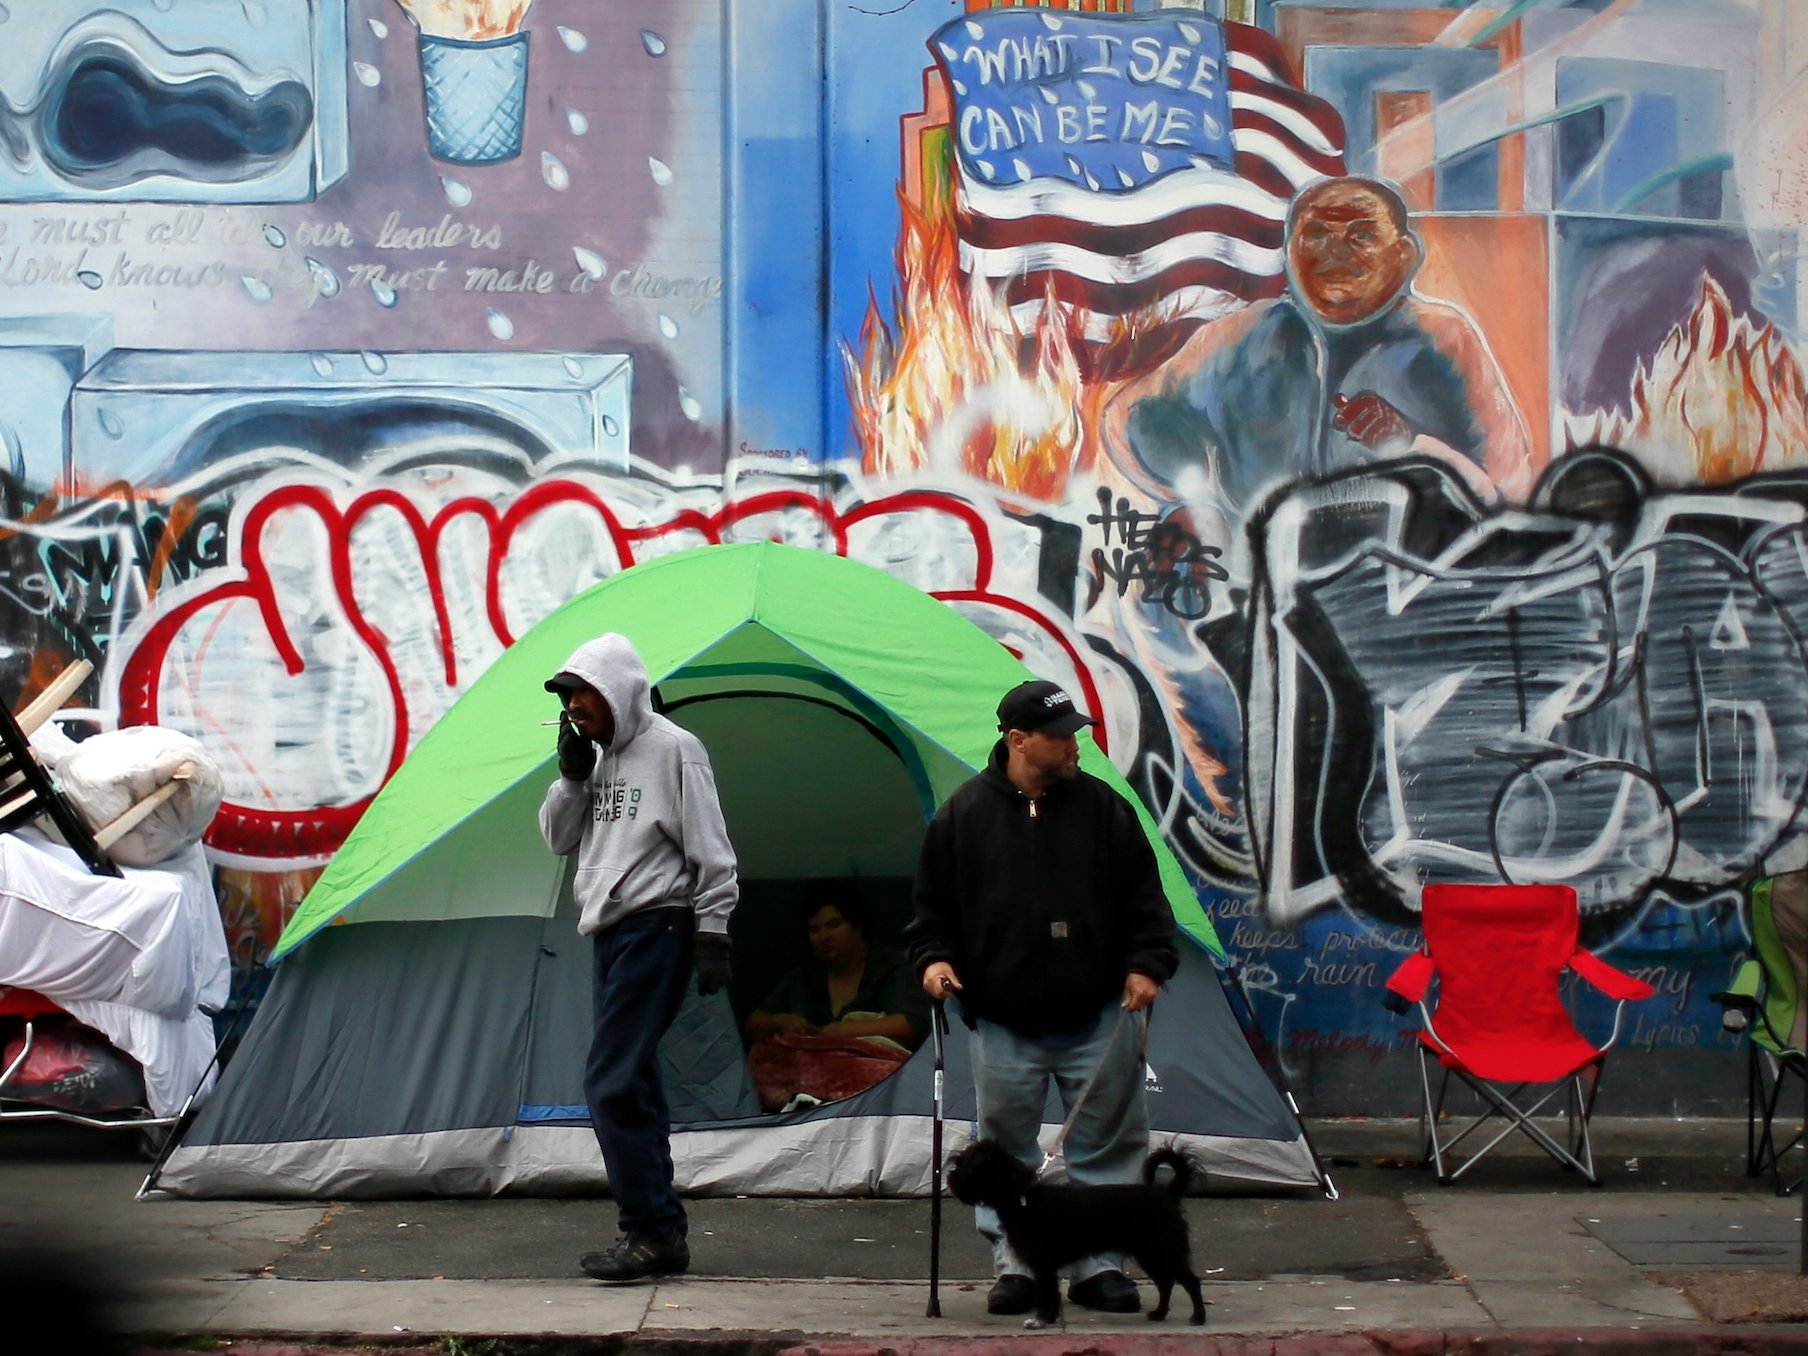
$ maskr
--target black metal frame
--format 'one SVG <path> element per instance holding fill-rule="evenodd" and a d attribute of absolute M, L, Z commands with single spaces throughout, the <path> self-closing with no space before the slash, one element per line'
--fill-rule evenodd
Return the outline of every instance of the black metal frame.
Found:
<path fill-rule="evenodd" d="M 38 761 L 26 734 L 10 711 L 0 706 L 0 788 L 0 831 L 10 831 L 43 816 L 49 816 L 65 841 L 94 873 L 119 877 L 120 870 L 96 841 L 93 832 L 76 807 L 64 798 L 51 773 Z"/>
<path fill-rule="evenodd" d="M 1791 1076 L 1803 1083 L 1808 1093 L 1808 1068 L 1800 1052 L 1773 1052 L 1748 1039 L 1748 1129 L 1747 1176 L 1757 1177 L 1770 1173 L 1777 1196 L 1786 1196 L 1798 1192 L 1803 1186 L 1803 1175 L 1798 1174 L 1793 1182 L 1786 1183 L 1783 1176 L 1783 1159 L 1803 1142 L 1804 1132 L 1800 1129 L 1785 1143 L 1777 1144 L 1776 1116 Z"/>

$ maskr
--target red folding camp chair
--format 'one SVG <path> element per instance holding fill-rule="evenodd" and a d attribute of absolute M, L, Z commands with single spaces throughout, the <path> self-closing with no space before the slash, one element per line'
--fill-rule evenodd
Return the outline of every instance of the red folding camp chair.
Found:
<path fill-rule="evenodd" d="M 1575 890 L 1563 885 L 1426 885 L 1422 895 L 1423 948 L 1408 958 L 1387 982 L 1399 1011 L 1416 1002 L 1423 1020 L 1419 1040 L 1424 1152 L 1443 1184 L 1453 1181 L 1517 1129 L 1551 1155 L 1598 1186 L 1588 1127 L 1607 1050 L 1618 1037 L 1625 1002 L 1652 996 L 1652 986 L 1611 966 L 1577 945 L 1578 913 Z M 1562 1002 L 1558 983 L 1567 968 L 1616 1001 L 1612 1035 L 1599 1047 L 1581 1035 Z M 1452 1135 L 1439 1133 L 1452 1074 L 1474 1091 L 1484 1104 L 1480 1114 Z M 1468 1136 L 1498 1117 L 1506 1122 L 1496 1135 L 1457 1167 L 1446 1158 Z M 1533 1120 L 1561 1092 L 1567 1140 L 1561 1143 Z M 1433 1061 L 1443 1069 L 1433 1096 Z M 1438 982 L 1435 1004 L 1428 995 L 1434 976 Z"/>

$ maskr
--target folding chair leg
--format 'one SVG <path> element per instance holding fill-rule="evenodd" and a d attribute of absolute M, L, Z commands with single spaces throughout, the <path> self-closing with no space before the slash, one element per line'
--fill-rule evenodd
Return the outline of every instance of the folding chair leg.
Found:
<path fill-rule="evenodd" d="M 1755 1146 L 1748 1161 L 1748 1175 L 1757 1176 L 1767 1172 L 1772 1176 L 1774 1192 L 1780 1196 L 1791 1195 L 1802 1187 L 1801 1178 L 1787 1184 L 1784 1180 L 1784 1162 L 1795 1148 L 1803 1143 L 1804 1133 L 1799 1131 L 1781 1144 L 1775 1118 L 1782 1105 L 1790 1076 L 1806 1077 L 1801 1063 L 1753 1047 L 1752 1100 L 1748 1102 L 1748 1141 Z M 1762 1125 L 1749 1124 L 1762 1106 Z"/>
<path fill-rule="evenodd" d="M 1430 1161 L 1434 1166 L 1439 1183 L 1448 1183 L 1450 1178 L 1446 1175 L 1438 1133 L 1438 1119 L 1448 1085 L 1448 1070 L 1444 1071 L 1436 1099 L 1432 1096 L 1429 1069 L 1430 1055 L 1422 1044 L 1419 1048 L 1419 1066 L 1422 1092 L 1421 1145 L 1422 1161 Z"/>
<path fill-rule="evenodd" d="M 1589 1122 L 1599 1080 L 1599 1067 L 1594 1067 L 1588 1088 L 1583 1087 L 1584 1070 L 1556 1081 L 1528 1107 L 1514 1101 L 1532 1084 L 1521 1083 L 1504 1093 L 1487 1081 L 1470 1077 L 1461 1070 L 1447 1070 L 1435 1100 L 1431 1095 L 1427 1053 L 1421 1055 L 1421 1081 L 1429 1127 L 1427 1158 L 1435 1167 L 1439 1184 L 1452 1184 L 1517 1129 L 1560 1163 L 1581 1173 L 1591 1186 L 1602 1185 L 1593 1161 Z M 1483 1111 L 1459 1131 L 1447 1137 L 1439 1133 L 1439 1123 L 1452 1072 L 1483 1101 Z M 1558 1095 L 1564 1095 L 1563 1111 L 1567 1122 L 1562 1143 L 1533 1120 Z M 1470 1136 L 1498 1118 L 1502 1123 L 1498 1132 L 1458 1164 L 1446 1157 Z"/>
<path fill-rule="evenodd" d="M 1751 1178 L 1762 1174 L 1759 1108 L 1767 1103 L 1767 1099 L 1761 1075 L 1761 1055 L 1758 1047 L 1748 1039 L 1748 1144 L 1746 1174 Z M 1768 1142 L 1769 1126 L 1767 1117 L 1764 1121 L 1764 1141 Z"/>
<path fill-rule="evenodd" d="M 1586 1068 L 1589 1080 L 1585 1093 L 1582 1082 L 1585 1070 L 1578 1070 L 1568 1078 L 1569 1092 L 1569 1163 L 1565 1166 L 1574 1166 L 1593 1187 L 1603 1184 L 1593 1162 L 1590 1125 L 1603 1067 L 1599 1062 Z"/>

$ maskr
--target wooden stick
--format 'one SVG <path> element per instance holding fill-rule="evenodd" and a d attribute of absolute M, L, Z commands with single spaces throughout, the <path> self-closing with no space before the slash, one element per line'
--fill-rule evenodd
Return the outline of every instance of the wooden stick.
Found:
<path fill-rule="evenodd" d="M 95 832 L 95 841 L 102 851 L 107 851 L 115 843 L 173 795 L 182 785 L 181 780 L 173 780 L 166 783 Z"/>
<path fill-rule="evenodd" d="M 63 671 L 31 702 L 13 717 L 23 733 L 28 736 L 56 711 L 93 671 L 92 662 L 83 659 Z"/>

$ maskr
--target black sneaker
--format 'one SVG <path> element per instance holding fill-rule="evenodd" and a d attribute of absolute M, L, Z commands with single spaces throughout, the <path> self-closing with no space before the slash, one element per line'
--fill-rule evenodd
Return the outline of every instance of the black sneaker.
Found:
<path fill-rule="evenodd" d="M 626 1235 L 618 1238 L 613 1246 L 606 1250 L 584 1254 L 579 1264 L 585 1274 L 602 1282 L 630 1282 L 657 1275 L 680 1274 L 687 1270 L 690 1258 L 687 1242 L 681 1234 L 664 1235 Z"/>
<path fill-rule="evenodd" d="M 1028 1313 L 1033 1309 L 1035 1301 L 1035 1287 L 1030 1277 L 1016 1274 L 1007 1274 L 998 1278 L 987 1295 L 987 1313 L 998 1315 L 1016 1315 Z"/>
<path fill-rule="evenodd" d="M 1068 1291 L 1069 1300 L 1082 1307 L 1095 1311 L 1111 1313 L 1141 1313 L 1140 1296 L 1136 1286 L 1122 1271 L 1106 1270 L 1070 1285 Z"/>

